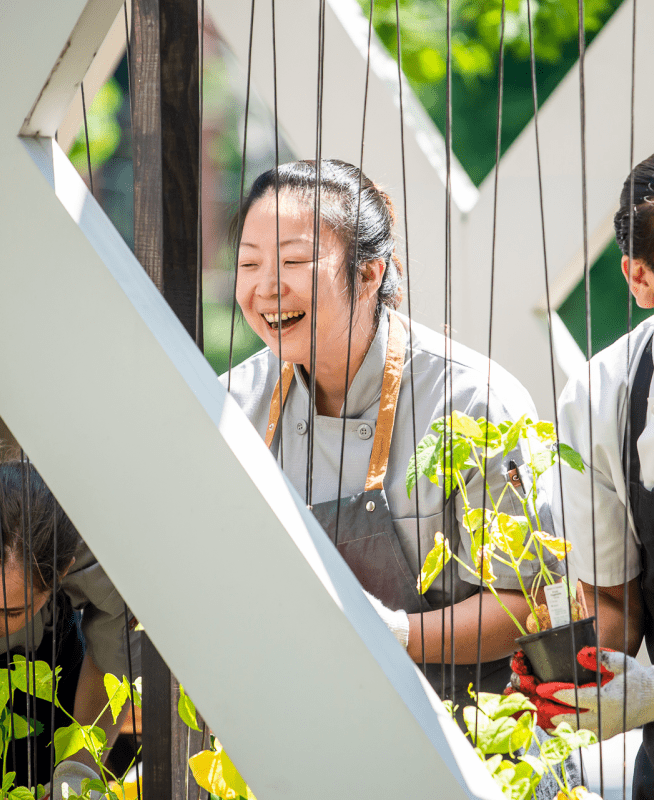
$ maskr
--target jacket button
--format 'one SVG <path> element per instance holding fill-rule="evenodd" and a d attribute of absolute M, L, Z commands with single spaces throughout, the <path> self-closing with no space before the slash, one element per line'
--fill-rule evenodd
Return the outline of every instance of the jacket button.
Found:
<path fill-rule="evenodd" d="M 302 435 L 306 433 L 307 429 L 307 425 L 306 421 L 302 420 L 299 420 L 296 425 L 296 430 L 299 435 Z"/>
<path fill-rule="evenodd" d="M 371 512 L 375 510 L 375 503 L 372 501 L 368 501 L 366 505 L 366 511 Z"/>
<path fill-rule="evenodd" d="M 372 430 L 371 426 L 365 423 L 358 426 L 357 430 L 358 436 L 359 434 L 360 439 L 365 440 L 369 439 L 372 435 Z"/>

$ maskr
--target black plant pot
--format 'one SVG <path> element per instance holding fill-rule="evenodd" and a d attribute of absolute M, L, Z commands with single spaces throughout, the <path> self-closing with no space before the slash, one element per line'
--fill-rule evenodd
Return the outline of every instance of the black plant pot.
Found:
<path fill-rule="evenodd" d="M 542 682 L 554 682 L 575 683 L 575 669 L 574 660 L 577 654 L 584 646 L 596 646 L 594 624 L 595 616 L 584 619 L 576 621 L 571 626 L 567 625 L 545 630 L 517 638 L 516 642 L 525 653 L 531 664 L 533 672 Z M 576 681 L 578 686 L 596 682 L 596 672 L 584 668 L 576 661 Z"/>

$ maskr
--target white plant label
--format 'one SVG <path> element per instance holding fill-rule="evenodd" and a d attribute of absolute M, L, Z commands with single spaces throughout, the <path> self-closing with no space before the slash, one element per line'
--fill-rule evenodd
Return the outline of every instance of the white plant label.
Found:
<path fill-rule="evenodd" d="M 549 611 L 551 622 L 553 628 L 569 624 L 570 622 L 570 612 L 569 608 L 567 588 L 563 582 L 551 585 L 544 586 L 545 592 L 546 600 Z"/>

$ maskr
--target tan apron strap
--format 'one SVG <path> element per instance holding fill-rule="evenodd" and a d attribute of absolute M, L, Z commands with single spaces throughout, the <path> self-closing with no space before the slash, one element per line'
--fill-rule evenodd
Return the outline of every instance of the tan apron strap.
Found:
<path fill-rule="evenodd" d="M 389 316 L 389 333 L 386 358 L 379 410 L 368 473 L 364 491 L 382 490 L 387 469 L 398 398 L 404 368 L 406 336 L 404 327 L 398 316 L 391 312 Z"/>
<path fill-rule="evenodd" d="M 270 407 L 268 424 L 266 432 L 265 441 L 266 446 L 270 448 L 275 435 L 280 415 L 280 401 L 279 380 L 278 380 L 273 393 Z M 292 363 L 284 362 L 282 369 L 282 408 L 286 400 L 294 375 L 294 368 Z"/>

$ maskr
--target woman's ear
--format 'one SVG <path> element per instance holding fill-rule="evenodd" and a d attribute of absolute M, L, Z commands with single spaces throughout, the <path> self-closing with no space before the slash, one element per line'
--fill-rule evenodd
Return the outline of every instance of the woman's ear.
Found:
<path fill-rule="evenodd" d="M 369 299 L 376 296 L 382 281 L 386 266 L 384 260 L 380 258 L 368 262 L 361 268 L 361 282 L 360 299 Z"/>
<path fill-rule="evenodd" d="M 635 299 L 638 306 L 642 308 L 654 308 L 654 271 L 649 267 L 640 259 L 632 259 L 630 263 L 628 255 L 623 255 L 621 262 L 622 271 L 628 283 L 631 292 Z"/>

